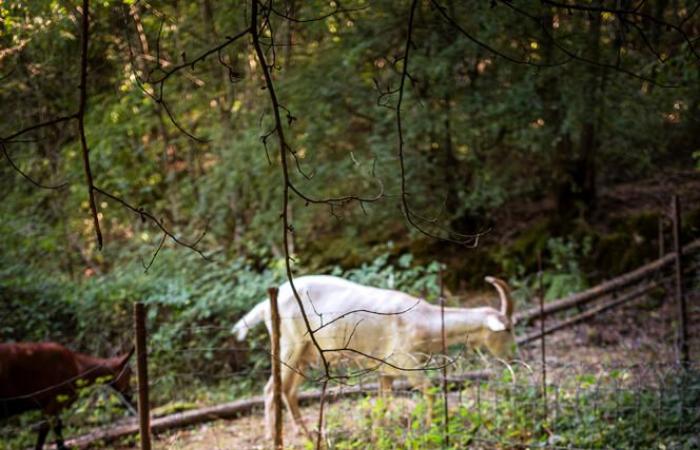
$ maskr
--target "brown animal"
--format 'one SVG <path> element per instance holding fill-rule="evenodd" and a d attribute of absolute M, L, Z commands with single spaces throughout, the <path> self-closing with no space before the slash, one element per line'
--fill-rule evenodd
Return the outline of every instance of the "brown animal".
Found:
<path fill-rule="evenodd" d="M 75 400 L 78 390 L 97 381 L 105 382 L 123 395 L 126 401 L 130 403 L 131 392 L 130 387 L 131 371 L 127 363 L 134 351 L 133 347 L 126 355 L 105 359 L 74 352 L 57 343 L 51 342 L 36 343 L 25 342 L 21 343 L 0 343 L 0 420 L 11 416 L 38 409 L 49 419 L 41 424 L 36 445 L 37 450 L 42 449 L 50 428 L 54 431 L 57 450 L 67 450 L 62 437 L 62 424 L 58 414 Z"/>

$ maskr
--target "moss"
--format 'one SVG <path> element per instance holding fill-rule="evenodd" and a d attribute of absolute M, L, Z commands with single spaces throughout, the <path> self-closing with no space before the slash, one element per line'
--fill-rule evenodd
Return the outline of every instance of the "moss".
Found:
<path fill-rule="evenodd" d="M 177 402 L 172 402 L 154 409 L 152 411 L 152 415 L 155 417 L 160 417 L 197 408 L 197 404 L 191 402 L 175 401 Z"/>

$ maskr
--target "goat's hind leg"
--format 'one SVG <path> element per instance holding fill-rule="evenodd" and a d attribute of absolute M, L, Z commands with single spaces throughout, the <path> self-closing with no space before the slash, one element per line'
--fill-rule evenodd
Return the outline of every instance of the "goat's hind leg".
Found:
<path fill-rule="evenodd" d="M 393 381 L 395 377 L 386 375 L 379 375 L 379 394 L 380 398 L 384 398 L 390 396 L 392 392 Z"/>
<path fill-rule="evenodd" d="M 273 377 L 271 376 L 264 389 L 264 413 L 265 431 L 265 435 L 266 439 L 273 439 L 274 421 L 273 412 L 273 391 L 274 387 L 273 382 Z"/>
<path fill-rule="evenodd" d="M 302 374 L 289 369 L 289 375 L 283 384 L 283 397 L 284 399 L 293 421 L 295 429 L 295 433 L 303 432 L 308 437 L 312 439 L 313 437 L 308 428 L 300 411 L 298 399 L 298 390 L 304 378 Z"/>
<path fill-rule="evenodd" d="M 281 386 L 281 396 L 289 411 L 296 435 L 302 430 L 308 437 L 310 435 L 301 415 L 298 404 L 297 391 L 303 378 L 300 371 L 304 364 L 303 355 L 306 346 L 302 346 L 292 349 L 282 349 L 280 353 L 282 356 L 281 360 L 283 363 L 280 370 Z M 273 405 L 273 398 L 274 390 L 273 379 L 271 376 L 265 388 L 265 412 L 266 438 L 271 439 L 274 428 Z"/>

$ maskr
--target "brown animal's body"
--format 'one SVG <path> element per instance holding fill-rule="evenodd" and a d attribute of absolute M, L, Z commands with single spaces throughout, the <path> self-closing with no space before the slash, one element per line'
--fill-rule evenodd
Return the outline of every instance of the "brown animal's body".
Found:
<path fill-rule="evenodd" d="M 58 414 L 75 400 L 79 389 L 102 379 L 128 398 L 130 394 L 130 369 L 127 365 L 128 359 L 133 353 L 133 349 L 126 355 L 105 359 L 74 352 L 59 344 L 51 342 L 35 343 L 0 343 L 0 419 L 23 413 L 32 410 L 40 410 L 51 419 L 58 449 L 65 449 L 61 433 L 61 423 Z M 49 430 L 49 425 L 45 423 L 40 427 L 36 448 L 41 450 Z"/>

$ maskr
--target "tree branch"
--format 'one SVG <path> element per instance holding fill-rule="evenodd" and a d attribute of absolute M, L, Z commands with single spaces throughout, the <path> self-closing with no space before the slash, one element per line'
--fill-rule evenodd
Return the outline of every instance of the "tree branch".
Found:
<path fill-rule="evenodd" d="M 76 115 L 78 122 L 78 130 L 80 139 L 88 196 L 89 205 L 91 210 L 97 242 L 98 249 L 101 250 L 103 246 L 103 239 L 99 219 L 97 207 L 94 196 L 94 187 L 93 178 L 90 166 L 89 150 L 85 134 L 84 117 L 86 108 L 87 96 L 87 66 L 89 34 L 89 0 L 83 0 L 82 7 L 81 50 L 80 77 L 80 84 L 79 88 L 80 94 L 78 111 Z"/>

